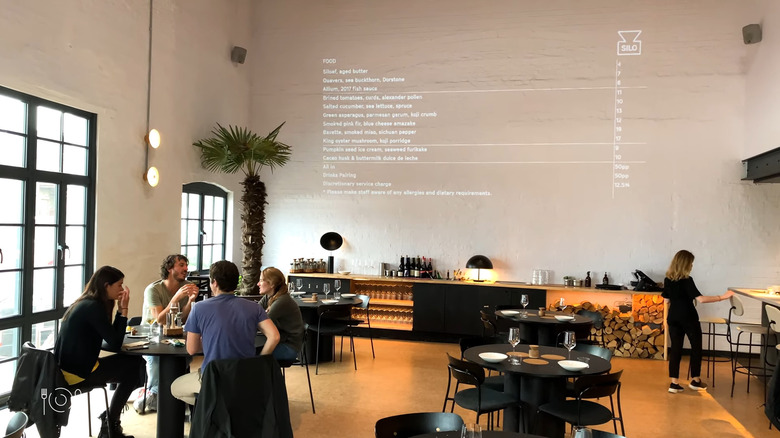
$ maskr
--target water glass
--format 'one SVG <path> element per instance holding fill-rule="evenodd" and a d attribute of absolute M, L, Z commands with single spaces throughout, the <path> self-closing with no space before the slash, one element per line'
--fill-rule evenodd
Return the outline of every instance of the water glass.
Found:
<path fill-rule="evenodd" d="M 563 346 L 569 350 L 568 355 L 568 359 L 571 359 L 571 351 L 576 345 L 576 341 L 575 332 L 571 331 L 564 331 L 563 334 Z"/>
<path fill-rule="evenodd" d="M 592 430 L 587 427 L 583 426 L 573 426 L 572 429 L 571 438 L 592 438 Z"/>
<path fill-rule="evenodd" d="M 482 438 L 482 429 L 481 425 L 472 423 L 467 423 L 462 426 L 461 434 L 461 438 Z"/>

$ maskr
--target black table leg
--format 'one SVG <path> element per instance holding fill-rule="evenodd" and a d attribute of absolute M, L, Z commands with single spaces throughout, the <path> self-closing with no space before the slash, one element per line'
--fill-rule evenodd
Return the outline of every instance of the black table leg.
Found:
<path fill-rule="evenodd" d="M 186 373 L 187 357 L 183 356 L 174 356 L 164 355 L 160 356 L 159 367 L 159 380 L 158 397 L 157 420 L 157 436 L 169 438 L 183 438 L 184 434 L 185 408 L 185 403 L 172 397 L 170 388 L 173 381 L 180 376 Z"/>
<path fill-rule="evenodd" d="M 530 376 L 523 376 L 520 380 L 520 398 L 524 403 L 524 409 L 526 409 L 528 414 L 526 418 L 530 419 L 527 425 L 530 433 L 552 438 L 560 438 L 564 437 L 565 431 L 565 423 L 561 420 L 542 413 L 537 413 L 539 406 L 552 401 L 560 401 L 565 399 L 565 378 L 538 378 Z"/>

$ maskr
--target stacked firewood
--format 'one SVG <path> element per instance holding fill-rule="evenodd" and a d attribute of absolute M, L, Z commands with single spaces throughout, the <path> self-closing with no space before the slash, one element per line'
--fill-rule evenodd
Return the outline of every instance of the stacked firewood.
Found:
<path fill-rule="evenodd" d="M 603 306 L 586 301 L 578 305 L 566 307 L 566 312 L 574 313 L 582 309 L 592 312 L 599 312 L 603 318 L 603 325 L 598 329 L 595 325 L 591 330 L 591 339 L 611 350 L 614 356 L 619 357 L 664 359 L 664 347 L 665 341 L 664 324 L 664 307 L 663 298 L 659 295 L 649 295 L 635 294 L 630 307 L 626 304 L 622 309 L 617 307 L 610 309 L 607 305 Z"/>

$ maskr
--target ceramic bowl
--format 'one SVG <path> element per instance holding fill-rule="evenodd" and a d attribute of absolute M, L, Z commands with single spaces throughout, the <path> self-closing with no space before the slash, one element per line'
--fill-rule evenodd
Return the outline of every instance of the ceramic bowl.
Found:
<path fill-rule="evenodd" d="M 494 352 L 484 352 L 479 354 L 479 357 L 483 360 L 487 362 L 493 363 L 497 363 L 507 359 L 508 356 L 506 354 Z"/>
<path fill-rule="evenodd" d="M 568 371 L 577 372 L 589 367 L 587 363 L 582 362 L 573 360 L 564 360 L 557 362 L 561 367 Z"/>

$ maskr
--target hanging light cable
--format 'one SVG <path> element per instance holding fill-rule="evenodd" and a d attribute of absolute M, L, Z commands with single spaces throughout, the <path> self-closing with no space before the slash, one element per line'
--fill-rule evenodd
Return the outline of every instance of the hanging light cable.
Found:
<path fill-rule="evenodd" d="M 159 131 L 155 129 L 150 129 L 151 94 L 152 60 L 153 36 L 153 22 L 154 0 L 150 0 L 149 27 L 148 62 L 147 81 L 147 97 L 146 120 L 146 134 L 144 138 L 145 146 L 145 171 L 143 177 L 146 182 L 152 187 L 156 187 L 159 182 L 159 172 L 155 166 L 149 166 L 149 152 L 150 147 L 156 149 L 160 146 L 161 138 Z"/>

